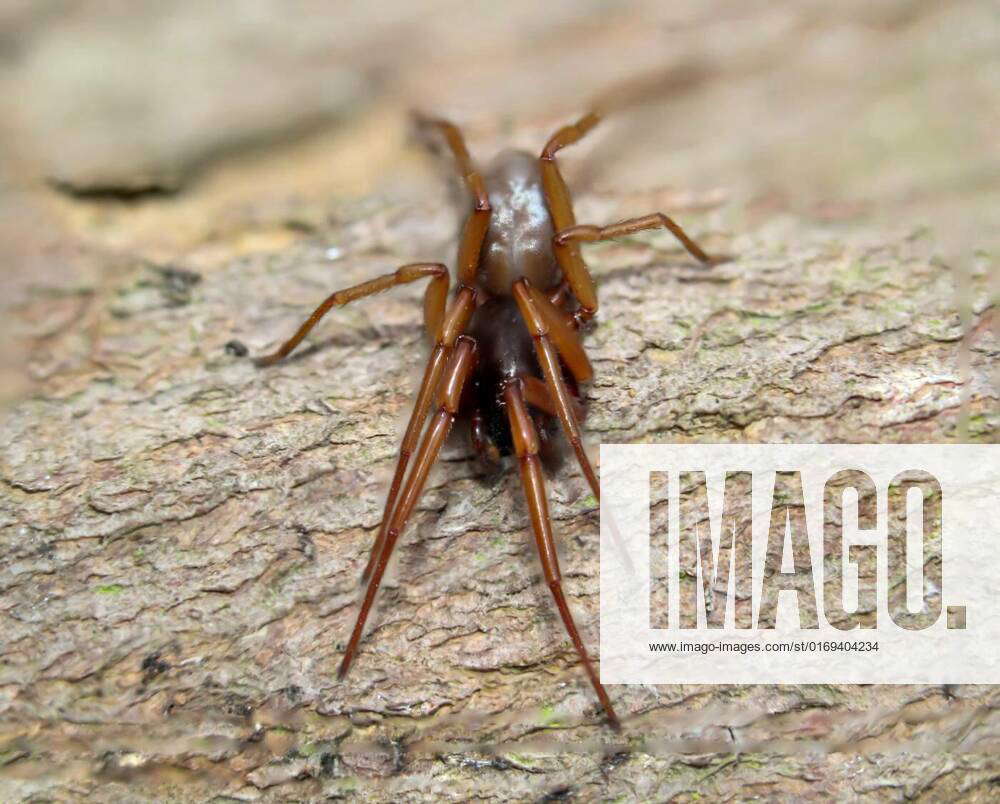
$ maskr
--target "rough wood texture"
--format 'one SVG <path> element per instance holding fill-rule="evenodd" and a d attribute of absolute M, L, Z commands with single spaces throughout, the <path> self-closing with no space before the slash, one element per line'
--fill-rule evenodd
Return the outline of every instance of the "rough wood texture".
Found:
<path fill-rule="evenodd" d="M 536 800 L 546 795 L 613 800 L 773 799 L 992 800 L 1000 777 L 998 699 L 993 687 L 619 687 L 611 690 L 627 728 L 621 739 L 608 732 L 541 580 L 515 475 L 481 478 L 461 438 L 450 444 L 399 550 L 354 669 L 340 684 L 335 669 L 358 606 L 358 577 L 374 535 L 421 349 L 419 288 L 403 288 L 331 314 L 301 355 L 265 370 L 225 347 L 234 338 L 259 355 L 276 346 L 324 294 L 415 259 L 452 259 L 453 213 L 418 151 L 403 146 L 403 108 L 415 91 L 425 104 L 468 110 L 473 89 L 460 79 L 467 52 L 441 18 L 434 18 L 440 61 L 408 74 L 399 67 L 346 123 L 260 151 L 202 162 L 219 147 L 219 134 L 161 165 L 173 176 L 199 175 L 180 195 L 128 201 L 66 197 L 36 187 L 22 157 L 1 224 L 13 269 L 4 274 L 6 407 L 0 423 L 0 795 L 5 800 L 316 800 Z M 684 51 L 667 71 L 671 124 L 655 104 L 567 157 L 581 221 L 603 222 L 656 209 L 671 211 L 710 248 L 738 258 L 708 272 L 692 264 L 667 233 L 646 234 L 586 249 L 603 300 L 598 325 L 585 339 L 597 376 L 587 390 L 589 442 L 649 440 L 847 441 L 998 441 L 1000 327 L 988 227 L 996 190 L 980 180 L 1000 164 L 983 120 L 959 121 L 952 140 L 917 119 L 883 119 L 890 99 L 920 118 L 990 88 L 986 69 L 958 84 L 968 66 L 996 64 L 976 3 L 894 3 L 842 18 L 804 2 L 795 14 L 754 7 L 737 25 L 724 2 L 680 5 L 661 24 L 712 45 L 697 70 Z M 571 23 L 575 4 L 533 30 L 533 51 L 518 61 L 516 39 L 502 31 L 481 80 L 471 140 L 477 155 L 508 141 L 538 147 L 549 130 L 607 84 L 599 73 L 555 103 L 544 92 L 573 84 L 545 72 L 577 39 L 622 55 L 615 77 L 663 62 L 645 25 L 592 11 Z M 594 501 L 569 460 L 550 483 L 568 595 L 589 646 L 597 643 L 597 527 Z M 807 165 L 810 141 L 822 151 L 828 132 L 799 141 L 795 132 L 829 125 L 847 110 L 863 119 L 861 143 L 901 137 L 916 149 L 888 165 L 863 149 L 827 166 Z M 833 112 L 778 65 L 753 59 L 777 51 L 815 77 L 847 53 L 856 84 L 832 82 Z M 25 44 L 3 80 L 20 82 L 52 24 L 24 9 L 14 17 Z M 787 117 L 755 107 L 776 85 L 788 89 Z M 75 176 L 130 174 L 104 153 Z M 941 28 L 962 33 L 968 47 L 937 52 Z M 33 150 L 22 133 L 11 140 L 43 164 L 52 140 Z M 503 131 L 504 102 L 516 106 L 516 121 Z M 753 107 L 755 127 L 729 123 Z M 920 65 L 934 65 L 927 83 L 912 78 Z M 543 85 L 515 95 L 537 73 Z M 949 162 L 955 140 L 971 144 Z"/>

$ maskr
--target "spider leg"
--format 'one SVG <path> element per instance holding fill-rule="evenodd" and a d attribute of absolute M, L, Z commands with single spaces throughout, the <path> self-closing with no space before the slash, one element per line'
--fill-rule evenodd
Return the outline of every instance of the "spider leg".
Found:
<path fill-rule="evenodd" d="M 473 210 L 464 223 L 457 259 L 457 270 L 458 280 L 461 285 L 469 286 L 473 284 L 478 270 L 481 247 L 490 222 L 491 210 L 487 191 L 481 174 L 475 169 L 461 133 L 457 126 L 446 120 L 427 117 L 415 112 L 414 117 L 417 125 L 422 128 L 436 129 L 443 135 L 455 159 L 457 167 L 473 200 Z"/>
<path fill-rule="evenodd" d="M 630 219 L 602 227 L 591 225 L 574 225 L 557 231 L 554 240 L 557 244 L 564 245 L 571 242 L 596 242 L 615 238 L 650 229 L 665 228 L 674 234 L 688 252 L 702 263 L 710 266 L 719 262 L 723 259 L 709 256 L 678 224 L 663 213 L 654 213 L 644 216 Z"/>
<path fill-rule="evenodd" d="M 591 112 L 572 125 L 566 126 L 557 131 L 546 144 L 540 156 L 540 162 L 543 186 L 552 221 L 557 233 L 575 226 L 575 221 L 570 193 L 555 159 L 556 153 L 564 147 L 576 143 L 599 122 L 600 116 L 595 112 Z M 553 250 L 563 274 L 579 304 L 580 308 L 577 312 L 577 318 L 584 320 L 591 318 L 597 312 L 598 304 L 595 284 L 581 256 L 579 246 L 576 242 L 571 240 L 564 242 L 553 241 Z"/>
<path fill-rule="evenodd" d="M 526 402 L 530 405 L 553 417 L 558 415 L 551 395 L 545 383 L 536 377 L 528 375 L 521 378 L 523 395 Z"/>
<path fill-rule="evenodd" d="M 455 125 L 445 120 L 430 118 L 414 113 L 417 126 L 439 130 L 444 136 L 473 199 L 473 208 L 463 227 L 457 258 L 459 289 L 452 310 L 441 329 L 436 332 L 436 345 L 427 366 L 418 396 L 405 433 L 390 490 L 386 500 L 380 529 L 362 576 L 363 581 L 368 578 L 384 543 L 398 494 L 412 453 L 429 410 L 432 398 L 441 376 L 446 356 L 457 336 L 464 332 L 475 306 L 475 294 L 472 288 L 479 265 L 479 258 L 491 215 L 488 197 L 482 177 L 474 167 L 460 131 Z"/>
<path fill-rule="evenodd" d="M 501 455 L 498 447 L 488 431 L 485 417 L 481 409 L 477 407 L 472 412 L 470 419 L 470 427 L 469 434 L 472 445 L 477 455 L 485 465 L 492 469 L 499 468 L 501 461 Z"/>
<path fill-rule="evenodd" d="M 523 379 L 525 399 L 536 407 L 558 417 L 565 433 L 573 448 L 580 466 L 596 499 L 600 501 L 601 497 L 599 484 L 592 465 L 583 448 L 579 424 L 582 413 L 582 404 L 568 392 L 559 361 L 561 355 L 565 361 L 567 353 L 556 349 L 566 342 L 583 351 L 576 332 L 567 328 L 565 341 L 552 337 L 556 330 L 546 331 L 546 323 L 561 315 L 554 307 L 547 318 L 542 313 L 549 301 L 523 278 L 513 285 L 513 293 L 534 340 L 536 354 L 545 376 L 545 384 L 534 378 Z M 612 540 L 625 567 L 634 577 L 634 565 L 625 547 L 611 510 L 606 511 Z"/>
<path fill-rule="evenodd" d="M 592 465 L 583 448 L 581 432 L 574 404 L 563 377 L 556 349 L 550 336 L 552 331 L 546 318 L 542 315 L 538 301 L 540 294 L 534 294 L 525 277 L 514 282 L 513 294 L 534 341 L 536 355 L 541 368 L 558 417 L 567 438 L 570 442 L 583 472 L 596 498 L 600 501 L 600 490 L 598 481 Z"/>
<path fill-rule="evenodd" d="M 619 732 L 621 727 L 610 700 L 590 660 L 567 604 L 561 583 L 561 577 L 548 508 L 543 474 L 538 454 L 539 448 L 538 434 L 527 410 L 520 385 L 516 382 L 508 385 L 504 392 L 515 449 L 519 461 L 522 484 L 530 514 L 537 547 L 546 580 L 569 636 L 613 728 Z"/>
<path fill-rule="evenodd" d="M 259 366 L 266 366 L 275 363 L 287 356 L 305 337 L 330 309 L 336 306 L 342 306 L 361 298 L 425 278 L 431 278 L 424 301 L 425 325 L 430 332 L 440 327 L 444 314 L 450 276 L 445 265 L 438 263 L 414 263 L 402 266 L 394 272 L 333 293 L 322 302 L 292 336 L 273 353 L 256 359 Z"/>
<path fill-rule="evenodd" d="M 402 491 L 398 506 L 393 513 L 384 541 L 379 547 L 377 559 L 367 586 L 363 602 L 338 672 L 338 677 L 342 679 L 347 673 L 355 655 L 369 613 L 395 545 L 423 491 L 426 480 L 457 414 L 463 387 L 476 361 L 476 342 L 468 336 L 459 336 L 444 375 L 438 412 L 432 420 L 417 451 L 414 466 Z"/>
<path fill-rule="evenodd" d="M 402 441 L 395 471 L 386 500 L 379 530 L 368 561 L 362 575 L 362 582 L 368 578 L 384 543 L 400 488 L 411 456 L 415 448 L 445 367 L 446 359 L 457 339 L 464 331 L 475 308 L 475 292 L 469 288 L 462 288 L 458 292 L 450 310 L 436 333 L 436 344 L 428 361 L 416 400 Z"/>
<path fill-rule="evenodd" d="M 570 287 L 564 278 L 555 288 L 549 291 L 548 299 L 556 308 L 561 309 L 564 303 Z"/>
<path fill-rule="evenodd" d="M 574 326 L 572 316 L 554 306 L 546 296 L 531 285 L 526 283 L 526 288 L 541 319 L 549 328 L 548 336 L 578 383 L 584 383 L 593 377 L 593 369 Z"/>

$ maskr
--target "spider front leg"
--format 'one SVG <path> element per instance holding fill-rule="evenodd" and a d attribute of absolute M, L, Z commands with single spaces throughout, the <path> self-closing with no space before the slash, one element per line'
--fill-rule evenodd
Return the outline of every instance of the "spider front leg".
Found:
<path fill-rule="evenodd" d="M 464 286 L 472 286 L 479 268 L 480 251 L 490 222 L 491 210 L 487 191 L 482 176 L 474 167 L 460 130 L 456 125 L 446 120 L 427 117 L 415 112 L 414 117 L 418 127 L 435 129 L 443 135 L 453 155 L 458 169 L 473 201 L 473 208 L 463 227 L 457 258 L 457 270 L 459 283 Z"/>
<path fill-rule="evenodd" d="M 520 384 L 517 380 L 506 387 L 504 394 L 516 454 L 519 462 L 521 478 L 538 551 L 546 581 L 568 634 L 612 726 L 618 732 L 622 727 L 608 695 L 591 663 L 568 606 L 562 586 L 558 558 L 554 541 L 539 453 L 539 440 L 537 430 L 528 412 Z"/>
<path fill-rule="evenodd" d="M 559 129 L 546 144 L 540 156 L 540 165 L 544 192 L 555 231 L 559 232 L 575 226 L 571 195 L 556 161 L 556 153 L 563 148 L 577 142 L 591 130 L 601 119 L 597 112 L 591 112 L 573 124 Z M 595 284 L 582 258 L 578 244 L 572 241 L 561 243 L 553 241 L 553 250 L 563 275 L 580 307 L 575 315 L 579 322 L 591 318 L 596 313 L 598 303 Z"/>

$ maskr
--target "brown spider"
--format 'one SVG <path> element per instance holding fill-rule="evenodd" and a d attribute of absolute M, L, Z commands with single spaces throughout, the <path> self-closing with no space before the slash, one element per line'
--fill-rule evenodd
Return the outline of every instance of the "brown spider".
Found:
<path fill-rule="evenodd" d="M 524 151 L 507 150 L 498 155 L 484 176 L 475 169 L 458 128 L 450 122 L 417 116 L 419 126 L 439 132 L 448 144 L 474 203 L 463 227 L 457 255 L 457 286 L 448 306 L 449 272 L 441 263 L 417 263 L 330 295 L 277 351 L 257 361 L 269 365 L 287 356 L 330 309 L 401 284 L 430 278 L 424 301 L 425 327 L 434 344 L 405 433 L 377 537 L 361 579 L 368 581 L 363 603 L 337 675 L 342 679 L 352 663 L 367 618 L 394 547 L 420 497 L 431 468 L 457 416 L 469 417 L 471 440 L 478 454 L 491 461 L 516 453 L 532 526 L 545 577 L 569 636 L 613 728 L 620 729 L 619 721 L 582 642 L 563 593 L 540 459 L 540 436 L 557 418 L 597 499 L 601 498 L 597 477 L 582 445 L 579 423 L 583 415 L 577 385 L 591 379 L 593 371 L 577 332 L 599 309 L 595 285 L 580 255 L 579 243 L 601 241 L 660 226 L 669 229 L 691 254 L 706 265 L 715 262 L 672 220 L 660 212 L 603 227 L 575 224 L 570 195 L 554 157 L 560 149 L 581 139 L 600 119 L 596 111 L 557 131 L 537 158 Z M 439 406 L 421 441 L 419 435 L 436 397 Z M 405 474 L 412 456 L 416 457 L 410 475 Z"/>

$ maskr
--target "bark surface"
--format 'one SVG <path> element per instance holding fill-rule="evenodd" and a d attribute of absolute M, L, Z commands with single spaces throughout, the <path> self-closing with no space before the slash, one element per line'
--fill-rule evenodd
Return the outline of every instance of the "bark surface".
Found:
<path fill-rule="evenodd" d="M 609 733 L 542 581 L 516 471 L 483 478 L 463 437 L 451 440 L 401 541 L 353 669 L 343 683 L 334 674 L 360 602 L 359 576 L 376 532 L 402 429 L 425 357 L 419 286 L 404 287 L 333 312 L 291 360 L 262 370 L 248 358 L 274 349 L 327 293 L 417 260 L 453 260 L 456 217 L 424 154 L 405 144 L 403 109 L 414 101 L 472 119 L 469 144 L 484 158 L 507 143 L 539 149 L 548 133 L 616 79 L 657 67 L 659 78 L 632 116 L 565 156 L 581 222 L 603 223 L 659 209 L 672 214 L 710 251 L 736 257 L 708 271 L 695 265 L 668 233 L 647 233 L 584 249 L 598 283 L 602 311 L 584 341 L 597 375 L 587 389 L 587 441 L 932 442 L 998 441 L 1000 321 L 993 268 L 997 149 L 983 120 L 939 121 L 956 98 L 978 101 L 996 90 L 996 39 L 985 35 L 986 4 L 889 3 L 834 13 L 818 2 L 782 12 L 725 3 L 680 5 L 659 23 L 687 34 L 668 64 L 650 26 L 568 4 L 531 28 L 532 53 L 519 49 L 531 10 L 512 3 L 522 38 L 500 30 L 474 87 L 462 79 L 481 27 L 430 13 L 418 22 L 440 47 L 439 60 L 416 70 L 411 30 L 356 25 L 336 64 L 337 90 L 281 118 L 287 98 L 258 97 L 287 127 L 234 100 L 163 151 L 162 130 L 177 113 L 161 86 L 130 89 L 154 99 L 141 155 L 51 131 L 62 107 L 41 89 L 73 78 L 53 68 L 69 27 L 101 22 L 73 4 L 50 18 L 14 3 L 5 23 L 18 34 L 1 82 L 37 90 L 2 132 L 17 154 L 0 224 L 13 268 L 4 273 L 5 407 L 0 422 L 0 789 L 3 800 L 356 800 L 739 799 L 991 800 L 1000 776 L 998 694 L 991 686 L 678 686 L 610 688 L 626 733 Z M 597 648 L 598 536 L 596 503 L 570 458 L 548 481 L 567 594 L 587 645 Z M 271 29 L 267 13 L 244 24 L 270 44 L 308 25 Z M 289 73 L 313 69 L 320 38 L 304 35 Z M 172 24 L 227 25 L 179 2 Z M 967 48 L 935 51 L 942 28 L 960 34 Z M 312 72 L 294 86 L 306 98 L 328 75 Z M 862 132 L 841 151 L 850 116 Z M 39 187 L 36 175 L 52 176 L 63 190 Z M 586 54 L 611 70 L 584 70 Z M 348 71 L 346 53 L 370 59 Z M 910 147 L 896 160 L 879 148 Z"/>

